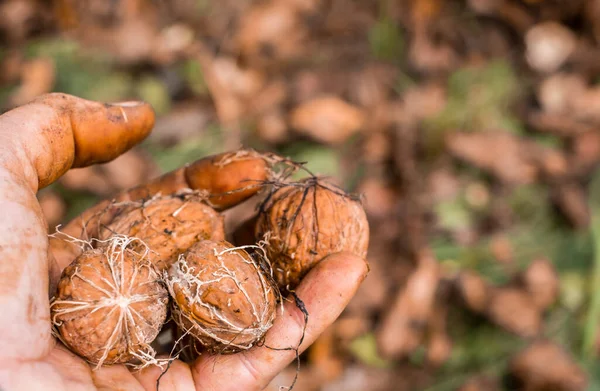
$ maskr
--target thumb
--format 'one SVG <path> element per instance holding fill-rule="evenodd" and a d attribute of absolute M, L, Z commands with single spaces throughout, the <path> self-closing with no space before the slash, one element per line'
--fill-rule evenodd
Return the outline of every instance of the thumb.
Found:
<path fill-rule="evenodd" d="M 60 93 L 55 93 L 42 96 L 30 103 L 9 112 L 0 118 L 14 122 L 21 126 L 23 148 L 34 163 L 38 178 L 38 189 L 48 185 L 57 179 L 69 169 L 110 161 L 129 149 L 148 135 L 154 124 L 155 117 L 154 112 L 149 104 L 141 102 L 129 102 L 110 104 L 95 102 Z"/>

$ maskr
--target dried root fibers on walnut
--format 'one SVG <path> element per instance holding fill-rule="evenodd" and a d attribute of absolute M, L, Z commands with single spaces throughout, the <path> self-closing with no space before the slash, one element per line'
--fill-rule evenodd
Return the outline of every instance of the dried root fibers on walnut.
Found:
<path fill-rule="evenodd" d="M 267 270 L 252 258 L 243 248 L 235 247 L 227 242 L 218 242 L 206 240 L 194 245 L 172 265 L 165 277 L 169 291 L 173 299 L 172 317 L 183 331 L 193 336 L 210 352 L 232 353 L 247 349 L 261 342 L 268 329 L 272 326 L 275 317 L 279 292 Z"/>
<path fill-rule="evenodd" d="M 196 242 L 205 239 L 224 240 L 224 228 L 222 216 L 209 206 L 204 203 L 204 199 L 197 193 L 190 192 L 160 197 L 154 197 L 146 201 L 127 203 L 111 222 L 99 228 L 99 239 L 106 239 L 115 234 L 119 234 L 138 238 L 148 245 L 151 250 L 149 257 L 150 261 L 157 267 L 160 272 L 169 268 L 171 264 L 177 260 L 178 255 L 186 250 Z"/>
<path fill-rule="evenodd" d="M 55 334 L 68 348 L 98 367 L 104 364 L 128 363 L 137 366 L 159 363 L 150 345 L 156 337 L 166 319 L 168 306 L 168 292 L 158 272 L 148 259 L 149 249 L 139 240 L 122 236 L 116 236 L 103 242 L 100 248 L 86 250 L 69 266 L 65 269 L 59 282 L 56 296 L 51 300 L 51 315 Z"/>
<path fill-rule="evenodd" d="M 273 189 L 261 206 L 256 228 L 257 238 L 267 240 L 267 256 L 272 260 L 275 279 L 281 288 L 289 290 L 294 288 L 309 270 L 329 254 L 344 251 L 351 252 L 361 257 L 366 258 L 369 239 L 369 227 L 365 212 L 359 200 L 346 193 L 341 189 L 321 178 L 313 176 L 297 182 L 273 185 Z"/>

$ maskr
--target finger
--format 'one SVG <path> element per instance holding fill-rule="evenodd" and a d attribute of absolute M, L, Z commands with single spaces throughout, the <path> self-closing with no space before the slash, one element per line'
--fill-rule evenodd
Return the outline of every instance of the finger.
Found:
<path fill-rule="evenodd" d="M 6 364 L 0 365 L 0 388 L 3 390 L 27 391 L 31 390 L 60 391 L 66 390 L 73 391 L 92 391 L 96 390 L 92 382 L 90 368 L 83 360 L 67 350 L 65 347 L 58 344 L 44 360 L 36 361 L 28 361 L 24 362 L 16 361 Z"/>
<path fill-rule="evenodd" d="M 224 210 L 241 202 L 257 193 L 263 183 L 270 176 L 270 169 L 265 156 L 250 150 L 240 150 L 207 157 L 168 173 L 147 183 L 125 191 L 116 196 L 115 200 L 120 202 L 146 199 L 158 194 L 172 194 L 184 189 L 198 190 L 206 195 L 208 203 L 217 210 Z M 97 236 L 99 227 L 110 222 L 115 215 L 119 212 L 120 208 L 110 206 L 110 202 L 105 200 L 82 213 L 65 226 L 60 231 L 72 237 L 88 240 Z M 81 252 L 79 247 L 60 239 L 50 238 L 51 250 L 61 271 Z"/>
<path fill-rule="evenodd" d="M 240 150 L 238 151 L 228 152 L 202 158 L 186 166 L 166 174 L 148 183 L 129 190 L 128 195 L 130 199 L 141 199 L 150 197 L 158 193 L 165 194 L 170 194 L 186 188 L 203 191 L 206 195 L 211 206 L 217 210 L 223 210 L 238 204 L 257 193 L 261 185 L 269 177 L 269 168 L 265 156 L 251 150 Z"/>
<path fill-rule="evenodd" d="M 206 190 L 210 204 L 217 210 L 223 210 L 238 204 L 257 193 L 263 183 L 269 176 L 269 166 L 264 156 L 253 151 L 246 151 L 242 150 L 202 159 L 186 167 L 184 171 L 186 180 L 192 189 Z"/>
<path fill-rule="evenodd" d="M 231 355 L 212 355 L 202 356 L 192 365 L 192 372 L 197 390 L 262 390 L 282 370 L 295 359 L 295 352 L 291 350 L 283 351 L 268 348 L 296 348 L 302 336 L 304 325 L 304 314 L 293 302 L 285 301 L 283 314 L 279 314 L 274 324 L 267 334 L 264 346 L 253 348 L 245 352 Z M 296 293 L 303 302 L 309 315 L 303 342 L 299 351 L 306 349 L 340 314 L 353 296 L 368 272 L 368 267 L 364 260 L 348 253 L 338 253 L 330 256 L 321 262 L 306 276 L 297 289 Z"/>
<path fill-rule="evenodd" d="M 92 390 L 95 388 L 92 381 L 91 367 L 81 358 L 67 349 L 64 345 L 57 343 L 55 347 L 45 359 L 45 362 L 50 363 L 58 374 L 63 384 L 62 390 Z"/>
<path fill-rule="evenodd" d="M 143 104 L 119 108 L 87 101 L 63 94 L 51 94 L 0 116 L 0 207 L 3 217 L 0 221 L 0 260 L 0 312 L 3 317 L 0 323 L 0 361 L 37 359 L 47 354 L 52 347 L 48 301 L 48 249 L 47 230 L 42 213 L 35 194 L 38 189 L 49 184 L 74 165 L 79 166 L 112 158 L 146 135 L 153 123 L 154 117 L 150 106 Z M 98 131 L 107 139 L 90 145 L 86 137 L 98 140 L 92 133 Z"/>
<path fill-rule="evenodd" d="M 269 167 L 265 159 L 259 154 L 253 151 L 246 150 L 234 151 L 203 158 L 197 161 L 161 176 L 147 183 L 122 192 L 115 196 L 114 200 L 119 202 L 143 200 L 158 194 L 167 195 L 186 189 L 197 190 L 205 194 L 210 205 L 219 210 L 224 210 L 239 203 L 256 194 L 270 174 Z M 84 234 L 93 238 L 98 224 L 93 218 L 102 212 L 106 212 L 109 201 L 105 200 L 85 211 L 60 230 L 73 237 L 81 238 Z M 110 213 L 116 214 L 119 208 L 114 208 Z"/>
<path fill-rule="evenodd" d="M 189 365 L 179 360 L 173 360 L 168 369 L 160 379 L 158 391 L 196 391 Z M 157 380 L 163 373 L 163 369 L 156 366 L 150 366 L 131 374 L 136 378 L 146 391 L 157 391 Z"/>
<path fill-rule="evenodd" d="M 155 118 L 151 105 L 141 102 L 129 102 L 114 104 L 106 104 L 84 100 L 65 94 L 47 94 L 29 104 L 16 109 L 6 115 L 23 121 L 31 116 L 27 122 L 21 122 L 28 137 L 22 137 L 22 148 L 29 152 L 29 158 L 34 161 L 40 188 L 48 185 L 60 177 L 70 168 L 80 167 L 112 160 L 145 138 L 153 127 Z"/>
<path fill-rule="evenodd" d="M 145 391 L 144 388 L 124 365 L 113 365 L 109 366 L 104 366 L 92 371 L 92 376 L 93 382 L 98 391 L 112 391 L 117 390 L 140 391 Z"/>

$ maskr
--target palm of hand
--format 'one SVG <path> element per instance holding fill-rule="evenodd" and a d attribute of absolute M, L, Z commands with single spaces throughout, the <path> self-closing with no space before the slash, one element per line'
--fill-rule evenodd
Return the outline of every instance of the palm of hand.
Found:
<path fill-rule="evenodd" d="M 132 372 L 124 365 L 109 366 L 94 370 L 82 359 L 70 352 L 51 336 L 48 300 L 49 283 L 53 287 L 60 273 L 72 260 L 72 252 L 47 239 L 47 228 L 35 195 L 37 191 L 53 182 L 69 169 L 112 160 L 144 138 L 153 126 L 154 115 L 149 105 L 138 103 L 107 105 L 87 101 L 63 94 L 50 94 L 0 116 L 0 208 L 2 212 L 0 246 L 0 311 L 3 320 L 0 325 L 0 390 L 156 390 L 156 381 L 162 370 L 151 366 L 139 372 Z M 264 388 L 274 376 L 294 359 L 295 351 L 272 350 L 262 346 L 237 354 L 221 356 L 204 355 L 189 365 L 176 359 L 160 381 L 160 390 L 259 390 Z M 339 253 L 329 257 L 312 270 L 297 289 L 297 295 L 303 300 L 310 315 L 301 351 L 311 344 L 324 329 L 336 319 L 355 292 L 367 272 L 367 267 L 363 260 L 349 254 Z M 277 347 L 296 347 L 304 327 L 304 314 L 291 302 L 286 302 L 274 325 L 268 332 L 265 345 Z"/>

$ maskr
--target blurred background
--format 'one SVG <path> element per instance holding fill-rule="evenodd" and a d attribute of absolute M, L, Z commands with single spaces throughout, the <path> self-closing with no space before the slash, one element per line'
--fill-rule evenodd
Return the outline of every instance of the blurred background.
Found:
<path fill-rule="evenodd" d="M 338 178 L 347 190 L 362 194 L 371 224 L 370 274 L 342 317 L 304 354 L 296 391 L 421 390 L 600 390 L 600 172 L 596 170 L 600 157 L 600 1 L 596 0 L 125 0 L 0 0 L 0 108 L 5 111 L 51 90 L 102 101 L 142 99 L 152 103 L 158 116 L 154 133 L 139 147 L 106 165 L 72 171 L 38 196 L 51 227 L 66 221 L 98 200 L 203 156 L 243 146 L 276 152 L 307 163 L 312 171 Z M 273 381 L 270 391 L 290 384 L 296 371 L 293 365 Z"/>

